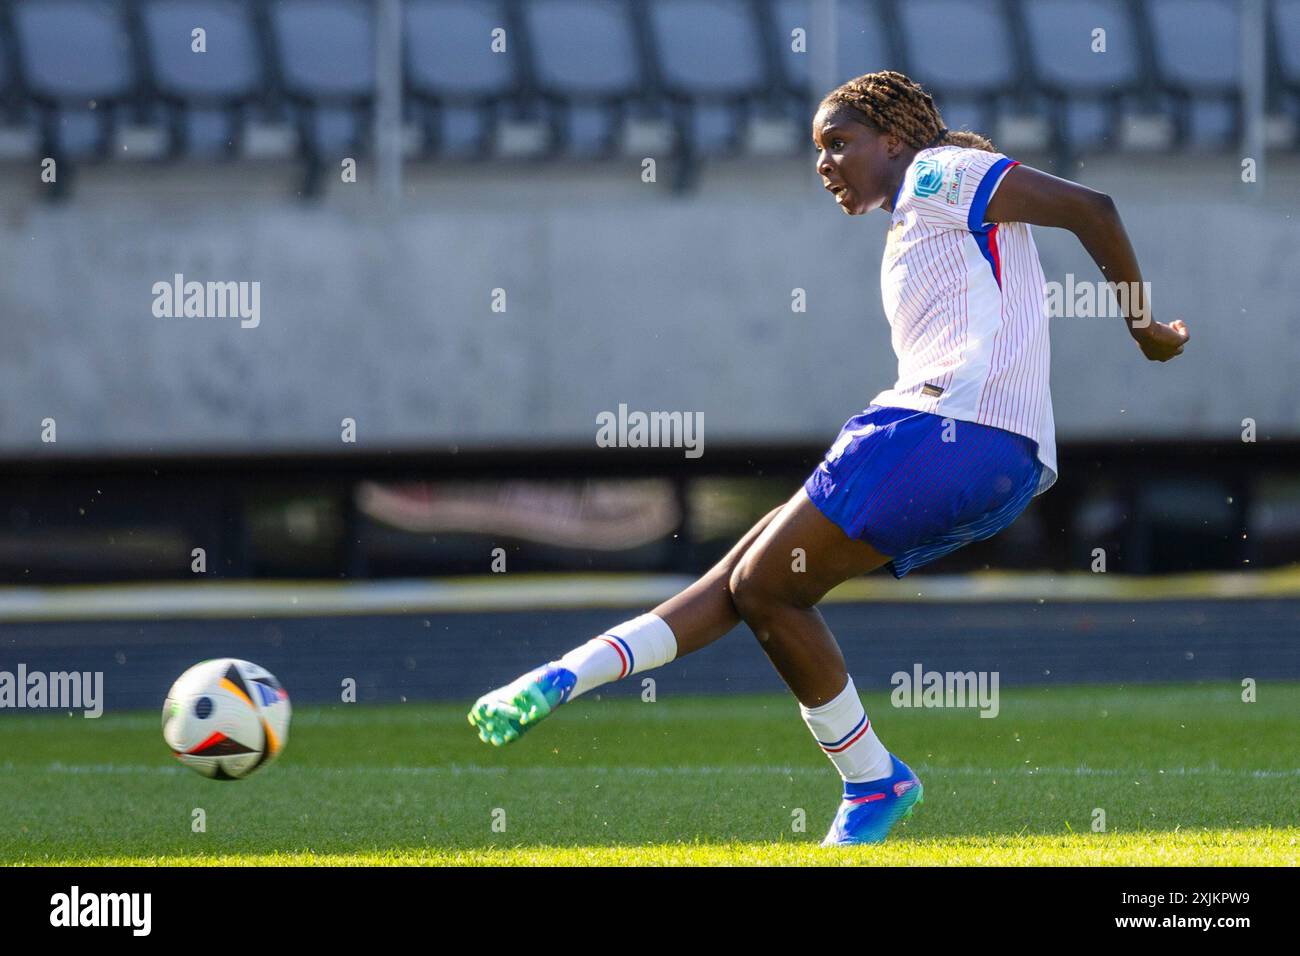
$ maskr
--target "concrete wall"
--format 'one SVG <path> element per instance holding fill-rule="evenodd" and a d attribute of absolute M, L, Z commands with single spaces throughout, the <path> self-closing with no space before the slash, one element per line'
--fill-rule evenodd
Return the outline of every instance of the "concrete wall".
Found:
<path fill-rule="evenodd" d="M 38 185 L 10 172 L 0 190 L 0 306 L 6 341 L 0 352 L 0 454 L 338 449 L 340 418 L 357 419 L 360 445 L 372 447 L 560 442 L 594 446 L 597 412 L 617 409 L 703 411 L 706 442 L 825 439 L 893 378 L 894 362 L 880 304 L 879 265 L 886 222 L 883 214 L 851 219 L 839 213 L 804 163 L 714 164 L 690 197 L 671 196 L 666 183 L 642 184 L 637 166 L 420 170 L 409 177 L 402 214 L 393 220 L 376 212 L 365 183 L 338 187 L 320 204 L 295 200 L 292 174 L 234 167 L 84 170 L 71 203 L 40 202 Z M 1257 419 L 1261 437 L 1300 437 L 1300 160 L 1275 160 L 1264 203 L 1241 183 L 1235 156 L 1090 162 L 1076 177 L 1116 196 L 1152 286 L 1157 318 L 1187 320 L 1193 337 L 1186 356 L 1164 367 L 1143 361 L 1117 319 L 1058 319 L 1053 322 L 1053 391 L 1060 440 L 1133 436 L 1234 438 L 1245 416 Z M 180 272 L 188 279 L 260 282 L 260 326 L 242 330 L 237 319 L 156 318 L 152 286 Z M 1096 278 L 1096 270 L 1071 235 L 1040 228 L 1036 233 L 1047 279 Z M 57 446 L 40 442 L 41 419 L 57 420 Z M 791 313 L 793 288 L 807 289 L 808 312 Z M 506 290 L 507 312 L 490 310 L 493 288 Z"/>

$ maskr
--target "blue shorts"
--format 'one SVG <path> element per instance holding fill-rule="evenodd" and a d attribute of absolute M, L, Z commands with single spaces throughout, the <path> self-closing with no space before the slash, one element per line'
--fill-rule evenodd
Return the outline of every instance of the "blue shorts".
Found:
<path fill-rule="evenodd" d="M 820 511 L 852 538 L 864 540 L 892 560 L 886 565 L 897 578 L 968 543 L 990 537 L 1012 523 L 1036 493 L 1042 468 L 1034 440 L 999 428 L 913 410 L 872 405 L 846 422 L 837 439 L 803 487 Z"/>

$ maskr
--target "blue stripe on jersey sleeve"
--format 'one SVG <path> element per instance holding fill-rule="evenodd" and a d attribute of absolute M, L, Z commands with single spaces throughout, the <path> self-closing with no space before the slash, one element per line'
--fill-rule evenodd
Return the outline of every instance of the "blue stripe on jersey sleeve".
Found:
<path fill-rule="evenodd" d="M 978 235 L 987 232 L 988 228 L 985 224 L 985 213 L 994 188 L 1005 170 L 1016 161 L 1006 157 L 996 161 L 988 170 L 977 188 L 971 204 L 968 216 L 968 230 Z"/>

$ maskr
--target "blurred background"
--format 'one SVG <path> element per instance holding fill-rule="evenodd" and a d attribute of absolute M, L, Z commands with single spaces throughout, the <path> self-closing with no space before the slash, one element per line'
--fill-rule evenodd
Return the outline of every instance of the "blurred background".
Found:
<path fill-rule="evenodd" d="M 1062 477 L 1009 531 L 921 570 L 910 581 L 968 571 L 1091 572 L 1102 548 L 1108 575 L 1286 569 L 1300 540 L 1300 0 L 36 0 L 0 1 L 0 581 L 12 585 L 275 579 L 341 581 L 543 571 L 693 575 L 802 482 L 844 422 L 894 379 L 895 364 L 878 292 L 885 219 L 843 217 L 816 177 L 809 121 L 818 98 L 845 78 L 896 67 L 930 88 L 949 127 L 977 129 L 1022 161 L 1113 195 L 1150 281 L 1156 319 L 1186 319 L 1193 337 L 1186 355 L 1167 366 L 1144 362 L 1117 318 L 1053 318 L 1053 389 Z M 704 451 L 599 447 L 597 417 L 620 408 L 702 414 Z M 159 291 L 182 282 L 255 284 L 257 319 L 159 315 Z M 121 618 L 223 613 L 194 596 L 150 602 L 98 592 L 57 613 Z M 1070 234 L 1035 232 L 1048 282 L 1095 282 L 1098 271 Z M 7 590 L 8 620 L 40 619 L 49 591 Z M 634 606 L 667 586 L 607 598 Z"/>

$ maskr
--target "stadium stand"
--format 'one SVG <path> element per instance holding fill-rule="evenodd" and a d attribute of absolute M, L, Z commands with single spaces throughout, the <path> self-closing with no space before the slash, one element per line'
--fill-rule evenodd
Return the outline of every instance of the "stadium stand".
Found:
<path fill-rule="evenodd" d="M 691 164 L 721 153 L 797 155 L 808 149 L 806 128 L 816 74 L 794 35 L 811 45 L 811 0 L 405 0 L 403 6 L 407 158 L 434 163 L 528 156 L 613 158 L 667 151 Z M 166 158 L 188 161 L 295 155 L 310 167 L 367 149 L 375 96 L 374 3 L 369 0 L 0 0 L 0 160 L 30 159 L 34 152 L 76 163 Z M 1048 152 L 1063 164 L 1084 153 L 1150 148 L 1225 149 L 1241 132 L 1239 4 L 1227 0 L 839 0 L 835 75 L 844 78 L 884 67 L 902 68 L 935 90 L 949 127 L 986 131 L 1004 150 Z M 1268 4 L 1270 145 L 1295 149 L 1300 93 L 1300 0 L 1273 0 Z M 206 51 L 192 49 L 192 30 L 206 33 Z M 1105 54 L 1093 48 L 1098 27 L 1105 29 Z"/>

